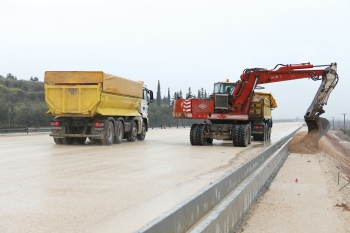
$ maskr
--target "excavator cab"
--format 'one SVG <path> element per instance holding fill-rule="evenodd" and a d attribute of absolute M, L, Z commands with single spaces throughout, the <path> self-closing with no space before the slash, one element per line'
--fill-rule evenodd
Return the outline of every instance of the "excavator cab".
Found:
<path fill-rule="evenodd" d="M 214 84 L 214 92 L 212 93 L 217 94 L 224 94 L 226 93 L 230 95 L 232 94 L 234 89 L 236 85 L 235 83 L 225 82 L 219 82 Z"/>

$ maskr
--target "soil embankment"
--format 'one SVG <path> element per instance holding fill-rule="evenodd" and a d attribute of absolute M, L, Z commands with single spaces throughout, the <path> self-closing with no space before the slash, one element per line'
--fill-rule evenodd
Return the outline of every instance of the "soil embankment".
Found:
<path fill-rule="evenodd" d="M 307 154 L 314 154 L 320 152 L 318 137 L 319 132 L 317 131 L 319 130 L 314 130 L 309 133 L 306 132 L 308 131 L 303 131 L 299 132 L 295 135 L 291 141 L 289 148 L 290 153 Z"/>

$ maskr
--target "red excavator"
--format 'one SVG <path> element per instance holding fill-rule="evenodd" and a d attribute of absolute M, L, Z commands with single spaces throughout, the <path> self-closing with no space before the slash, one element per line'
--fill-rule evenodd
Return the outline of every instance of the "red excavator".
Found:
<path fill-rule="evenodd" d="M 256 114 L 266 109 L 266 106 L 272 107 L 274 100 L 272 95 L 262 95 L 253 91 L 259 88 L 258 84 L 263 84 L 300 79 L 305 78 L 309 78 L 315 81 L 321 80 L 321 84 L 313 100 L 304 117 L 307 125 L 309 133 L 314 130 L 318 130 L 318 136 L 319 140 L 330 128 L 330 124 L 328 120 L 319 116 L 325 112 L 322 107 L 326 104 L 330 94 L 338 82 L 337 68 L 337 64 L 333 63 L 329 65 L 319 65 L 315 66 L 309 63 L 303 63 L 299 64 L 291 64 L 287 65 L 279 64 L 273 69 L 269 70 L 262 68 L 257 68 L 245 69 L 239 80 L 235 83 L 225 82 L 214 83 L 214 93 L 207 99 L 196 99 L 192 98 L 184 99 L 179 98 L 174 101 L 173 118 L 202 119 L 206 121 L 202 124 L 193 124 L 190 131 L 190 139 L 191 145 L 204 145 L 208 143 L 212 143 L 213 139 L 225 140 L 232 139 L 234 146 L 246 146 L 250 143 L 252 134 L 254 139 L 260 139 L 265 140 L 270 137 L 272 124 L 272 117 Z M 253 101 L 258 96 L 262 96 L 261 105 Z M 266 101 L 270 101 L 271 104 L 266 105 Z M 262 107 L 260 111 L 256 106 Z M 320 67 L 326 67 L 321 70 Z"/>

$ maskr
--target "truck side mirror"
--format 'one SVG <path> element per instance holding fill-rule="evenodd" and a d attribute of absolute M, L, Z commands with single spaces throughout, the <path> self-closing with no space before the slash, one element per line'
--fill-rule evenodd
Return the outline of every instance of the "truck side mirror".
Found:
<path fill-rule="evenodd" d="M 154 102 L 153 101 L 153 91 L 150 91 L 150 103 Z"/>

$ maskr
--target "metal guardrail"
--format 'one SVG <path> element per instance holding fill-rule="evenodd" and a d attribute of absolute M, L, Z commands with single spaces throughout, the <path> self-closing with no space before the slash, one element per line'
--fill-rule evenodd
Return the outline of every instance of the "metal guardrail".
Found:
<path fill-rule="evenodd" d="M 137 231 L 135 232 L 144 233 L 160 233 L 164 232 L 175 233 L 183 233 L 188 232 L 194 225 L 199 224 L 192 232 L 232 232 L 238 225 L 253 202 L 260 193 L 265 184 L 287 155 L 289 142 L 292 136 L 301 128 L 299 128 L 273 144 L 257 156 L 242 166 L 237 168 L 205 189 L 182 202 L 173 208 L 152 221 Z M 208 214 L 214 210 L 215 206 L 222 201 L 228 199 L 226 206 L 219 206 L 212 214 Z M 229 193 L 234 192 L 233 196 Z M 221 230 L 217 231 L 218 227 Z"/>
<path fill-rule="evenodd" d="M 0 128 L 0 135 L 4 135 L 19 134 L 23 134 L 40 133 L 47 133 L 51 131 L 51 127 L 49 126 L 39 127 L 40 126 L 36 127 L 27 127 L 9 128 Z"/>

